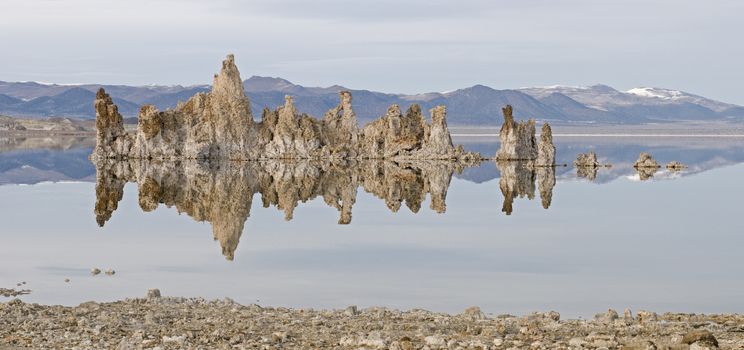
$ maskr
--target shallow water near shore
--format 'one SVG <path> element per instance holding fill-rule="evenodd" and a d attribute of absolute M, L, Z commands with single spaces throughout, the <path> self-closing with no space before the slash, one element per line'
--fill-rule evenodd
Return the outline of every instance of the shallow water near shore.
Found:
<path fill-rule="evenodd" d="M 744 312 L 744 271 L 739 252 L 744 243 L 744 224 L 739 218 L 744 187 L 739 185 L 744 169 L 743 139 L 670 138 L 665 139 L 557 137 L 558 163 L 570 163 L 577 153 L 595 149 L 601 161 L 614 164 L 612 168 L 601 168 L 592 180 L 577 176 L 574 167 L 557 167 L 547 210 L 538 175 L 516 172 L 515 183 L 503 182 L 505 168 L 489 161 L 441 180 L 428 170 L 400 172 L 386 167 L 396 181 L 359 182 L 349 224 L 339 225 L 339 210 L 327 204 L 328 191 L 318 191 L 304 202 L 299 198 L 290 221 L 285 221 L 286 211 L 260 205 L 266 193 L 245 192 L 253 199 L 231 262 L 213 235 L 214 222 L 194 220 L 178 199 L 190 193 L 209 190 L 197 184 L 169 189 L 177 205 L 142 211 L 141 183 L 123 183 L 123 195 L 103 227 L 98 227 L 94 213 L 97 199 L 96 168 L 86 160 L 91 143 L 65 141 L 64 146 L 7 146 L 0 155 L 0 241 L 0 287 L 7 288 L 25 280 L 33 293 L 20 297 L 27 302 L 73 305 L 89 300 L 103 301 L 142 296 L 148 288 L 158 288 L 166 295 L 214 298 L 229 297 L 239 302 L 278 306 L 329 308 L 385 306 L 403 309 L 419 308 L 455 313 L 475 304 L 488 313 L 524 314 L 535 310 L 557 310 L 567 317 L 589 316 L 608 307 L 706 313 Z M 690 167 L 680 172 L 661 170 L 644 182 L 631 165 L 641 151 L 648 151 L 662 163 L 677 159 Z M 489 138 L 455 138 L 469 149 L 492 155 L 499 146 Z M 221 188 L 220 170 L 202 169 L 189 179 L 215 176 L 208 189 Z M 389 208 L 398 198 L 418 198 L 427 195 L 422 203 L 403 201 L 396 213 Z M 517 188 L 509 216 L 504 212 L 506 191 Z M 116 275 L 90 275 L 93 267 L 116 270 Z M 445 210 L 431 202 L 444 196 Z M 235 208 L 218 206 L 213 211 L 229 211 Z M 256 173 L 281 178 L 269 170 Z M 165 203 L 171 200 L 162 196 L 154 199 Z M 351 180 L 364 175 L 347 174 Z M 159 173 L 173 173 L 169 167 Z"/>

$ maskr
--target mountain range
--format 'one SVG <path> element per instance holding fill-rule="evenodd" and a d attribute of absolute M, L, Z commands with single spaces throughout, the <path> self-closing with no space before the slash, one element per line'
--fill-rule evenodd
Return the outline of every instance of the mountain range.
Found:
<path fill-rule="evenodd" d="M 744 121 L 744 107 L 676 90 L 643 87 L 620 91 L 604 84 L 584 87 L 556 86 L 498 90 L 480 84 L 448 92 L 434 92 L 411 95 L 349 89 L 336 85 L 329 87 L 305 87 L 280 78 L 254 76 L 244 81 L 245 91 L 251 102 L 255 118 L 259 118 L 264 107 L 273 109 L 283 104 L 285 94 L 293 95 L 299 111 L 318 117 L 338 104 L 338 92 L 344 90 L 352 91 L 354 109 L 361 124 L 365 123 L 384 114 L 388 106 L 395 103 L 404 108 L 413 103 L 419 103 L 425 110 L 441 104 L 447 105 L 450 125 L 496 126 L 501 124 L 501 108 L 507 104 L 512 104 L 518 118 L 533 118 L 558 124 L 631 124 L 680 121 Z M 96 117 L 92 106 L 96 90 L 102 87 L 111 95 L 124 117 L 135 117 L 141 105 L 151 104 L 162 110 L 175 107 L 179 101 L 184 101 L 196 93 L 209 91 L 210 85 L 180 86 L 137 86 L 86 84 L 78 85 L 65 85 L 30 82 L 0 82 L 0 115 L 23 117 L 68 117 L 88 119 Z"/>

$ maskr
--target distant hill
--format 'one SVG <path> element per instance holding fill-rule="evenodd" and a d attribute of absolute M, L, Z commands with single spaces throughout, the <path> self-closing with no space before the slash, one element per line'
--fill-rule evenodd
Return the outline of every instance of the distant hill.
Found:
<path fill-rule="evenodd" d="M 744 121 L 744 107 L 722 102 L 676 90 L 656 88 L 636 88 L 624 92 L 605 85 L 582 87 L 558 86 L 500 90 L 481 85 L 446 92 L 432 92 L 413 95 L 393 94 L 364 90 L 352 90 L 354 108 L 361 123 L 365 123 L 384 114 L 387 108 L 394 103 L 406 109 L 410 104 L 419 103 L 425 111 L 442 103 L 448 108 L 448 122 L 452 125 L 497 126 L 502 122 L 501 109 L 506 104 L 513 105 L 518 118 L 533 118 L 554 123 L 583 124 L 593 123 L 628 124 L 680 121 Z M 31 82 L 0 82 L 0 114 L 27 117 L 64 117 L 91 118 L 95 116 L 92 104 L 97 89 L 103 87 L 111 94 L 124 117 L 135 117 L 141 105 L 152 104 L 162 110 L 175 107 L 179 101 L 184 101 L 196 93 L 209 91 L 210 85 L 185 86 L 135 86 L 90 84 L 84 85 L 62 85 Z M 284 95 L 294 95 L 298 110 L 319 117 L 338 104 L 338 92 L 347 89 L 337 85 L 326 87 L 305 87 L 280 78 L 254 76 L 244 81 L 246 93 L 250 98 L 255 118 L 259 119 L 264 107 L 273 109 L 284 103 Z"/>

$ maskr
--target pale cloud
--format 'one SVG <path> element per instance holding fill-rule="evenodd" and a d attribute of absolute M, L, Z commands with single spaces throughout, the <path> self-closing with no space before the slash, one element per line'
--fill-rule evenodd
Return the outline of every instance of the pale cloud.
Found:
<path fill-rule="evenodd" d="M 564 0 L 487 1 L 483 0 L 448 1 L 442 0 L 398 1 L 293 0 L 261 1 L 132 0 L 128 1 L 74 0 L 4 0 L 0 14 L 0 40 L 4 48 L 0 60 L 0 80 L 34 80 L 72 82 L 191 84 L 208 82 L 225 53 L 235 52 L 242 74 L 280 76 L 305 85 L 341 85 L 397 92 L 441 91 L 482 83 L 498 88 L 555 84 L 582 85 L 604 83 L 623 89 L 639 86 L 658 86 L 684 90 L 744 105 L 737 82 L 744 80 L 740 62 L 744 54 L 744 45 L 738 38 L 744 31 L 744 24 L 739 17 L 744 11 L 744 2 L 731 0 L 706 1 Z"/>

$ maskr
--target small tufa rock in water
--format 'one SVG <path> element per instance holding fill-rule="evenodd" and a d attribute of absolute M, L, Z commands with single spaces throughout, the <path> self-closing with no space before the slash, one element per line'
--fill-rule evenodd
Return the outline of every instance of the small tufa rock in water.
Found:
<path fill-rule="evenodd" d="M 660 167 L 658 163 L 656 161 L 650 154 L 645 152 L 641 152 L 638 159 L 634 164 L 635 169 L 636 168 L 658 168 Z"/>
<path fill-rule="evenodd" d="M 597 162 L 597 157 L 594 151 L 588 151 L 590 152 L 578 154 L 577 159 L 573 163 L 574 167 L 599 167 L 600 165 L 598 161 Z"/>
<path fill-rule="evenodd" d="M 666 168 L 670 170 L 680 170 L 686 168 L 687 168 L 687 166 L 677 161 L 672 161 L 668 163 L 667 162 Z"/>
<path fill-rule="evenodd" d="M 149 289 L 147 293 L 147 298 L 150 299 L 154 299 L 159 298 L 161 297 L 161 293 L 159 289 Z"/>
<path fill-rule="evenodd" d="M 92 268 L 91 270 L 91 274 L 95 276 L 96 275 L 100 274 L 101 272 L 102 271 L 98 268 Z"/>
<path fill-rule="evenodd" d="M 115 275 L 116 271 L 112 269 L 110 269 L 105 271 L 105 274 L 111 276 Z"/>
<path fill-rule="evenodd" d="M 591 181 L 595 181 L 597 174 L 597 168 L 604 166 L 609 167 L 612 165 L 608 164 L 603 165 L 598 162 L 596 154 L 593 150 L 586 153 L 582 153 L 578 154 L 577 159 L 572 163 L 577 170 L 577 177 L 585 178 Z"/>

